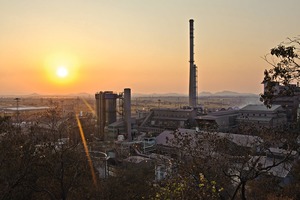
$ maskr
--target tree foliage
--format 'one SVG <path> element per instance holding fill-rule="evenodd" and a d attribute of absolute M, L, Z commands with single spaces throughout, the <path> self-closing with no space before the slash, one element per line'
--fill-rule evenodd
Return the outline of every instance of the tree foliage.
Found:
<path fill-rule="evenodd" d="M 30 127 L 25 127 L 21 129 L 12 125 L 9 118 L 1 118 L 0 125 L 0 199 L 85 199 L 92 195 L 97 189 L 93 184 L 89 167 L 81 145 L 77 143 L 66 142 L 62 143 L 62 139 L 70 134 L 76 134 L 70 128 L 70 124 L 66 118 L 62 118 L 56 110 L 49 110 L 40 119 L 40 120 Z"/>
<path fill-rule="evenodd" d="M 278 46 L 271 49 L 269 54 L 264 57 L 265 61 L 272 66 L 272 68 L 264 71 L 264 77 L 263 82 L 265 85 L 265 92 L 261 95 L 261 99 L 266 105 L 270 106 L 274 98 L 278 95 L 294 95 L 294 89 L 296 88 L 291 85 L 292 83 L 299 82 L 300 78 L 300 36 L 292 38 L 288 38 L 287 41 L 280 44 Z M 277 84 L 285 86 L 282 90 L 278 91 Z"/>
<path fill-rule="evenodd" d="M 173 176 L 166 180 L 156 185 L 155 186 L 155 190 L 154 197 L 150 198 L 154 200 L 167 199 L 180 199 L 184 200 L 195 199 L 208 199 L 206 200 L 220 199 L 219 193 L 224 189 L 222 188 L 218 189 L 216 181 L 211 181 L 207 180 L 203 174 L 200 174 L 196 177 L 191 176 L 187 176 L 183 177 L 181 173 Z"/>
<path fill-rule="evenodd" d="M 296 152 L 298 145 L 295 141 L 296 134 L 288 134 L 288 130 L 265 130 L 259 135 L 266 136 L 262 138 L 255 136 L 245 136 L 239 135 L 235 140 L 233 135 L 220 133 L 194 132 L 174 132 L 174 138 L 168 142 L 176 146 L 176 150 L 180 153 L 176 161 L 177 170 L 174 177 L 181 177 L 181 181 L 177 181 L 180 185 L 173 185 L 176 181 L 172 181 L 173 175 L 170 175 L 170 183 L 165 185 L 162 189 L 162 195 L 167 195 L 173 191 L 174 196 L 176 190 L 178 195 L 183 195 L 183 192 L 188 191 L 184 194 L 185 199 L 200 199 L 195 195 L 199 195 L 205 199 L 210 199 L 211 197 L 225 199 L 251 199 L 259 196 L 258 194 L 265 194 L 275 192 L 269 188 L 258 187 L 256 183 L 266 183 L 269 177 L 274 177 L 274 188 L 281 188 L 279 183 L 282 183 L 281 174 L 277 174 L 277 170 L 290 169 L 294 161 Z M 196 186 L 201 183 L 198 175 L 202 173 L 208 182 L 215 181 L 213 187 L 218 192 L 216 196 L 211 196 L 210 189 L 213 185 L 208 185 L 205 194 L 209 196 L 202 196 L 201 189 Z M 277 150 L 284 153 L 278 154 Z M 277 195 L 283 195 L 282 191 Z M 252 191 L 256 191 L 257 195 Z"/>

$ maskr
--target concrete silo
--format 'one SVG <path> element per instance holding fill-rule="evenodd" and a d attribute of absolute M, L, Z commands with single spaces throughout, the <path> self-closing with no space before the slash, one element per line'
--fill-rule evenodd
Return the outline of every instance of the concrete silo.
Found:
<path fill-rule="evenodd" d="M 119 96 L 111 91 L 103 91 L 105 92 L 100 92 L 95 94 L 96 102 L 97 125 L 97 137 L 104 139 L 104 127 L 116 121 L 117 117 L 116 116 L 117 112 L 116 111 L 116 101 L 118 97 Z"/>

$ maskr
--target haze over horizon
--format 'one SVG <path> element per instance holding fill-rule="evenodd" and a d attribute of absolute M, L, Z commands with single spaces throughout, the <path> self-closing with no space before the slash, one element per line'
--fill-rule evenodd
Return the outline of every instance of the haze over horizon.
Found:
<path fill-rule="evenodd" d="M 88 96 L 94 96 L 94 93 L 80 92 L 76 93 L 56 94 L 55 93 L 51 94 L 30 93 L 24 93 L 4 94 L 0 94 L 0 97 L 21 97 L 40 96 Z M 198 93 L 198 97 L 215 96 L 247 96 L 260 95 L 257 93 L 241 93 L 233 91 L 223 90 L 225 91 L 219 91 L 214 93 L 210 92 L 204 91 Z M 188 97 L 188 94 L 178 93 L 171 93 L 173 92 L 167 93 L 137 93 L 133 92 L 132 95 L 134 97 L 139 97 L 141 96 L 145 97 L 150 96 L 157 97 L 162 96 L 177 97 L 175 96 L 182 97 Z M 112 91 L 116 93 L 122 92 L 123 91 Z"/>
<path fill-rule="evenodd" d="M 0 95 L 23 94 L 65 94 L 85 92 L 91 94 L 102 90 L 121 91 L 128 86 L 135 93 L 177 93 L 188 94 L 189 54 L 189 19 L 194 19 L 195 51 L 195 63 L 198 67 L 198 92 L 206 91 L 213 93 L 226 90 L 243 93 L 253 93 L 258 94 L 262 92 L 263 70 L 270 67 L 262 58 L 271 49 L 287 38 L 299 35 L 300 29 L 297 25 L 300 18 L 299 8 L 300 2 L 295 0 L 281 1 L 265 1 L 213 0 L 208 2 L 203 0 L 177 1 L 171 0 L 157 1 L 124 0 L 112 1 L 89 1 L 85 2 L 77 0 L 55 1 L 42 1 L 34 0 L 22 1 L 14 0 L 8 1 L 0 0 L 0 27 L 1 31 L 0 40 Z"/>

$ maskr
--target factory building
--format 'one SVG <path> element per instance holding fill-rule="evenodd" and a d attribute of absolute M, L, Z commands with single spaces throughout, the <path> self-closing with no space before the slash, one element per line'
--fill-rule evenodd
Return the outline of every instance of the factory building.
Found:
<path fill-rule="evenodd" d="M 195 126 L 195 122 L 194 120 L 196 116 L 197 112 L 197 110 L 191 108 L 181 109 L 175 109 L 161 108 L 159 109 L 151 109 L 150 112 L 144 121 L 138 129 L 142 132 L 150 132 L 156 134 L 158 134 L 165 130 L 174 130 L 178 128 L 188 128 L 193 127 Z"/>
<path fill-rule="evenodd" d="M 197 123 L 200 129 L 209 131 L 209 130 L 213 131 L 217 131 L 226 132 L 231 130 L 237 127 L 237 120 L 236 120 L 239 114 L 239 111 L 237 110 L 225 110 L 223 111 L 219 111 L 211 113 L 207 114 L 209 115 L 197 116 L 196 119 Z"/>
<path fill-rule="evenodd" d="M 117 118 L 116 113 L 117 115 L 116 109 L 117 105 L 116 103 L 118 96 L 118 95 L 110 91 L 106 91 L 104 92 L 100 92 L 95 94 L 96 101 L 96 105 L 97 125 L 97 136 L 101 138 L 105 137 L 104 136 L 104 127 L 116 121 Z"/>
<path fill-rule="evenodd" d="M 259 128 L 264 127 L 273 128 L 281 126 L 287 122 L 287 118 L 285 112 L 285 110 L 279 105 L 274 105 L 270 108 L 268 108 L 264 105 L 251 105 L 251 104 L 244 107 L 239 110 L 239 116 L 237 117 L 237 121 L 239 124 L 258 127 Z"/>
<path fill-rule="evenodd" d="M 119 112 L 121 119 L 119 120 L 124 121 L 121 125 L 123 125 L 118 130 L 125 131 L 126 135 L 131 139 L 131 91 L 129 88 L 125 88 L 123 93 L 117 94 L 111 91 L 107 91 L 101 92 L 95 94 L 96 103 L 97 129 L 97 137 L 103 140 L 106 140 L 108 135 L 106 130 L 109 125 L 117 122 L 117 100 L 120 100 L 119 105 Z M 120 132 L 123 134 L 125 132 Z"/>
<path fill-rule="evenodd" d="M 290 122 L 296 122 L 298 118 L 299 112 L 298 114 L 298 109 L 300 102 L 300 88 L 298 85 L 294 84 L 290 84 L 286 86 L 281 85 L 277 82 L 272 82 L 274 90 L 275 91 L 274 96 L 271 102 L 272 105 L 281 105 L 284 110 L 286 111 L 287 117 L 287 121 Z M 266 82 L 263 82 L 264 86 L 264 95 L 267 91 L 267 87 L 268 87 Z"/>
<path fill-rule="evenodd" d="M 287 121 L 290 122 L 296 122 L 298 118 L 297 119 L 297 115 L 299 115 L 298 109 L 300 102 L 300 95 L 298 96 L 287 96 L 277 97 L 277 98 L 273 100 L 272 104 L 274 104 L 271 106 L 277 105 L 281 105 L 284 110 L 285 110 L 287 117 Z"/>

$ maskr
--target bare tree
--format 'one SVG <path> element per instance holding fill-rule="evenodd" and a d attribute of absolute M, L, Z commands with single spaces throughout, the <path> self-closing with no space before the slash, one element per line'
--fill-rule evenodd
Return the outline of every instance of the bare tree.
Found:
<path fill-rule="evenodd" d="M 78 134 L 78 129 L 75 119 L 73 122 L 71 118 L 65 118 L 60 116 L 58 111 L 54 110 L 49 110 L 42 116 L 38 122 L 28 129 L 21 129 L 22 132 L 17 132 L 14 127 L 8 127 L 1 123 L 1 133 L 3 133 L 0 139 L 0 199 L 73 199 L 77 198 L 82 199 L 89 198 L 97 193 L 98 187 L 94 185 L 87 159 L 84 153 L 81 143 L 70 142 L 68 138 L 69 134 Z"/>

